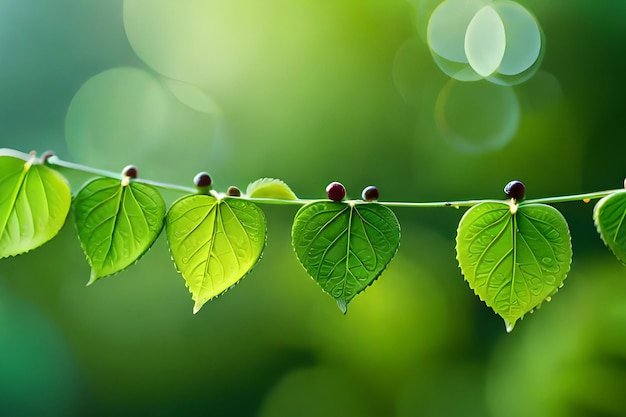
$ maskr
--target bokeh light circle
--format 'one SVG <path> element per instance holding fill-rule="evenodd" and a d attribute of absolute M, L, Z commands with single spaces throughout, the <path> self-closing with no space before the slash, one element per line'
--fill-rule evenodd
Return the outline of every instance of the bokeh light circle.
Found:
<path fill-rule="evenodd" d="M 210 100 L 196 91 L 187 89 L 185 84 L 162 81 L 146 70 L 129 67 L 118 67 L 100 73 L 87 80 L 76 93 L 68 108 L 65 124 L 66 141 L 73 158 L 78 162 L 107 169 L 116 170 L 131 163 L 140 167 L 142 176 L 149 175 L 159 178 L 169 174 L 175 179 L 179 174 L 176 163 L 163 164 L 163 162 L 179 156 L 200 166 L 204 164 L 214 136 L 217 119 L 206 113 L 211 110 Z M 186 99 L 186 103 L 181 102 L 180 97 Z M 190 154 L 189 149 L 195 149 Z"/>
<path fill-rule="evenodd" d="M 499 0 L 491 2 L 484 0 L 446 0 L 435 9 L 430 18 L 427 31 L 427 41 L 434 60 L 442 71 L 451 77 L 461 81 L 476 81 L 483 78 L 500 85 L 514 85 L 526 81 L 538 70 L 543 56 L 543 38 L 541 29 L 535 17 L 521 5 L 511 0 Z"/>
<path fill-rule="evenodd" d="M 433 13 L 428 23 L 427 34 L 427 41 L 433 58 L 442 71 L 451 77 L 463 81 L 475 81 L 483 78 L 469 65 L 464 46 L 467 27 L 477 12 L 485 6 L 486 1 L 480 0 L 447 0 L 440 4 Z"/>
<path fill-rule="evenodd" d="M 435 118 L 437 126 L 443 137 L 457 150 L 468 153 L 480 153 L 500 149 L 509 143 L 515 135 L 519 126 L 520 112 L 520 107 L 518 99 L 512 87 L 497 85 L 483 80 L 475 83 L 464 83 L 451 79 L 441 91 L 437 99 L 435 107 Z"/>
<path fill-rule="evenodd" d="M 145 63 L 158 72 L 168 77 L 200 85 L 204 83 L 212 65 L 207 52 L 211 49 L 206 40 L 215 38 L 216 31 L 210 2 L 201 2 L 196 0 L 179 2 L 175 1 L 133 0 L 125 0 L 123 7 L 124 24 L 128 40 L 133 50 Z"/>
<path fill-rule="evenodd" d="M 506 28 L 506 38 L 507 48 L 497 72 L 503 75 L 516 75 L 521 73 L 531 67 L 536 62 L 540 55 L 541 47 L 541 33 L 535 18 L 523 7 L 519 4 L 513 1 L 499 1 L 493 4 L 494 9 L 501 18 L 503 23 Z"/>
<path fill-rule="evenodd" d="M 202 113 L 213 115 L 221 115 L 222 111 L 218 103 L 210 96 L 198 86 L 180 81 L 166 78 L 162 80 L 163 85 L 168 88 L 171 93 L 182 103 L 190 108 Z"/>
<path fill-rule="evenodd" d="M 506 29 L 506 49 L 500 65 L 497 71 L 490 75 L 487 79 L 492 82 L 503 85 L 517 85 L 526 81 L 535 75 L 539 69 L 544 56 L 543 39 L 543 33 L 536 19 L 529 11 L 519 4 L 513 1 L 500 0 L 494 3 L 493 7 L 498 13 Z"/>
<path fill-rule="evenodd" d="M 248 2 L 244 9 L 239 2 L 226 2 L 199 0 L 174 1 L 168 0 L 123 0 L 123 19 L 126 36 L 131 47 L 137 56 L 154 71 L 168 78 L 178 80 L 201 87 L 212 86 L 217 79 L 223 85 L 239 84 L 242 77 L 250 77 L 250 65 L 268 54 L 261 45 L 272 35 L 272 31 L 257 33 L 256 25 L 262 16 L 269 17 L 268 7 L 261 2 Z"/>
<path fill-rule="evenodd" d="M 70 104 L 66 118 L 66 138 L 69 150 L 78 161 L 100 164 L 110 156 L 117 160 L 122 154 L 131 155 L 137 154 L 141 150 L 148 151 L 160 145 L 161 132 L 168 113 L 168 101 L 160 82 L 150 74 L 140 69 L 127 67 L 121 67 L 102 72 L 87 80 L 75 95 Z"/>
<path fill-rule="evenodd" d="M 485 6 L 476 13 L 468 25 L 465 35 L 464 42 L 464 51 L 470 65 L 477 73 L 483 77 L 487 77 L 498 70 L 504 56 L 506 47 L 504 23 L 495 9 L 490 6 Z"/>

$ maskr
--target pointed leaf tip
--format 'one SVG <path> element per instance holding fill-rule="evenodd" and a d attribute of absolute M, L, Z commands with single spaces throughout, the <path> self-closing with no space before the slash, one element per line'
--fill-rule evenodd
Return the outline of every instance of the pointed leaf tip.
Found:
<path fill-rule="evenodd" d="M 561 286 L 569 271 L 572 258 L 571 238 L 567 224 L 561 213 L 551 206 L 536 204 L 520 204 L 514 214 L 506 202 L 484 202 L 473 207 L 466 212 L 460 221 L 457 233 L 457 258 L 464 277 L 476 294 L 490 307 L 505 320 L 507 331 L 511 331 L 517 320 L 537 307 Z"/>
<path fill-rule="evenodd" d="M 350 204 L 340 202 L 320 201 L 307 204 L 297 212 L 292 229 L 292 245 L 301 264 L 322 289 L 337 301 L 339 307 L 345 314 L 349 302 L 358 294 L 363 291 L 379 277 L 396 254 L 400 240 L 400 226 L 393 212 L 385 206 L 375 203 Z"/>
<path fill-rule="evenodd" d="M 513 330 L 516 323 L 516 321 L 510 322 L 505 319 L 504 319 L 506 331 L 507 333 L 511 333 Z"/>
<path fill-rule="evenodd" d="M 93 275 L 93 269 L 92 271 L 92 275 L 91 273 L 89 281 L 86 283 L 86 287 L 88 287 L 92 285 L 93 283 L 97 281 L 97 277 Z"/>
<path fill-rule="evenodd" d="M 193 313 L 194 315 L 198 313 L 202 307 L 204 303 L 200 304 L 197 301 L 194 305 L 193 309 Z"/>
<path fill-rule="evenodd" d="M 339 308 L 345 316 L 347 314 L 348 304 L 348 302 L 342 299 L 336 299 L 337 304 Z"/>

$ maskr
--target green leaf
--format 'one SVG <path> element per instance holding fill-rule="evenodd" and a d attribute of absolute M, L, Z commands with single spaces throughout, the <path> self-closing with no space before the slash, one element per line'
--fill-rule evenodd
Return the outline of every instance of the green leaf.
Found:
<path fill-rule="evenodd" d="M 83 186 L 74 199 L 73 212 L 80 242 L 92 271 L 88 286 L 98 279 L 118 273 L 136 262 L 152 245 L 162 230 L 166 208 L 162 197 L 154 187 L 143 183 L 123 181 L 110 178 L 96 178 Z"/>
<path fill-rule="evenodd" d="M 599 201 L 594 208 L 593 217 L 596 227 L 603 241 L 613 253 L 622 263 L 626 264 L 626 190 L 622 190 L 606 196 Z"/>
<path fill-rule="evenodd" d="M 286 200 L 296 200 L 297 197 L 285 182 L 277 179 L 268 178 L 264 178 L 255 181 L 248 185 L 246 192 L 247 195 L 252 198 L 266 198 Z"/>
<path fill-rule="evenodd" d="M 166 218 L 166 232 L 171 254 L 177 269 L 183 276 L 195 302 L 193 313 L 197 313 L 206 302 L 224 292 L 237 283 L 249 272 L 261 257 L 265 245 L 266 233 L 265 217 L 261 209 L 253 203 L 239 198 L 224 198 L 219 200 L 212 195 L 190 195 L 177 200 L 168 211 Z"/>
<path fill-rule="evenodd" d="M 400 226 L 394 213 L 387 207 L 374 203 L 344 203 L 323 201 L 308 204 L 301 208 L 296 214 L 292 230 L 292 244 L 298 258 L 303 266 L 322 289 L 337 301 L 339 307 L 345 314 L 350 301 L 378 278 L 395 255 L 399 246 L 400 236 Z"/>
<path fill-rule="evenodd" d="M 514 205 L 503 202 L 483 202 L 466 211 L 460 222 L 457 235 L 457 257 L 461 269 L 470 286 L 482 300 L 504 319 L 508 331 L 512 330 L 517 320 L 550 298 L 562 285 L 570 268 L 572 257 L 571 239 L 567 224 L 561 213 L 551 206 L 538 204 Z"/>
<path fill-rule="evenodd" d="M 48 167 L 38 163 L 34 156 L 2 150 L 0 154 L 0 258 L 12 256 L 27 252 L 44 244 L 55 236 L 64 224 L 71 205 L 71 194 L 67 182 L 59 173 Z"/>

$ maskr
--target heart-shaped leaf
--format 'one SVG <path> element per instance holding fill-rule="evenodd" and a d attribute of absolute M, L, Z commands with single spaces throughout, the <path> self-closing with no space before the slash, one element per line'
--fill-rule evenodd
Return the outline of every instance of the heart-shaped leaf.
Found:
<path fill-rule="evenodd" d="M 91 269 L 89 285 L 101 278 L 120 272 L 134 263 L 150 248 L 162 230 L 166 208 L 164 201 L 158 191 L 152 186 L 137 182 L 107 178 L 97 178 L 85 184 L 74 198 L 73 213 L 80 242 Z"/>
<path fill-rule="evenodd" d="M 604 242 L 618 259 L 626 265 L 626 190 L 622 190 L 611 194 L 602 198 L 596 205 L 594 209 L 593 216 L 594 222 L 601 237 Z"/>
<path fill-rule="evenodd" d="M 64 224 L 71 205 L 71 195 L 69 187 L 65 179 L 57 172 L 46 166 L 39 163 L 35 157 L 13 151 L 7 152 L 3 150 L 0 154 L 0 258 L 12 256 L 27 252 L 44 244 L 55 236 Z"/>
<path fill-rule="evenodd" d="M 339 307 L 345 314 L 350 301 L 378 278 L 395 255 L 399 246 L 400 236 L 400 226 L 394 213 L 387 207 L 374 203 L 347 203 L 320 201 L 305 205 L 296 214 L 292 230 L 292 245 L 302 265 L 323 290 L 336 300 Z"/>
<path fill-rule="evenodd" d="M 460 222 L 457 235 L 457 258 L 464 276 L 475 293 L 489 306 L 504 319 L 508 331 L 512 330 L 517 320 L 550 298 L 562 285 L 570 268 L 572 253 L 570 233 L 564 217 L 553 207 L 539 204 L 517 205 L 495 202 L 483 202 L 466 211 Z"/>
<path fill-rule="evenodd" d="M 294 200 L 298 198 L 296 196 L 287 184 L 280 180 L 271 178 L 262 178 L 249 184 L 245 193 L 250 197 L 255 198 L 266 198 L 288 200 Z"/>
<path fill-rule="evenodd" d="M 256 204 L 237 198 L 228 198 L 218 199 L 210 195 L 190 195 L 177 200 L 168 211 L 166 218 L 166 232 L 171 254 L 177 269 L 183 276 L 195 302 L 194 314 L 210 299 L 219 295 L 240 281 L 253 267 L 261 257 L 265 245 L 266 233 L 266 226 L 264 214 Z"/>

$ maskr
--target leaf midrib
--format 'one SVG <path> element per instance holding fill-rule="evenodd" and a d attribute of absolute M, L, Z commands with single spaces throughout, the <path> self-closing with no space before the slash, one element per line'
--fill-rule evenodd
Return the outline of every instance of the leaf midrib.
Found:
<path fill-rule="evenodd" d="M 111 237 L 108 242 L 108 246 L 101 267 L 101 272 L 105 269 L 105 265 L 110 256 L 111 250 L 113 246 L 114 236 L 117 229 L 120 215 L 125 199 L 126 189 L 129 186 L 122 185 L 118 193 L 119 195 L 118 202 L 115 214 L 113 218 L 113 222 L 112 229 L 110 235 Z"/>
<path fill-rule="evenodd" d="M 221 218 L 220 208 L 223 201 L 220 200 L 215 202 L 214 206 L 208 211 L 205 217 L 201 223 L 209 216 L 215 208 L 215 215 L 213 221 L 211 237 L 206 258 L 207 260 L 205 264 L 203 269 L 203 273 L 200 285 L 198 296 L 200 296 L 203 291 L 206 287 L 207 280 L 211 286 L 211 290 L 215 292 L 215 286 L 213 282 L 209 277 L 209 273 L 208 269 L 211 262 L 211 257 L 213 253 L 213 248 L 215 244 L 218 223 Z M 222 262 L 218 259 L 220 258 L 216 256 L 214 258 L 219 261 L 220 264 L 223 270 L 224 268 Z M 223 221 L 222 223 L 222 229 L 223 227 Z"/>
<path fill-rule="evenodd" d="M 509 299 L 508 312 L 510 316 L 512 308 L 515 292 L 515 286 L 517 266 L 517 256 L 518 252 L 517 243 L 517 213 L 513 213 L 511 216 L 512 218 L 511 222 L 512 238 L 512 249 L 513 258 L 511 276 L 511 283 Z"/>
<path fill-rule="evenodd" d="M 17 202 L 17 199 L 22 189 L 28 175 L 29 169 L 33 167 L 26 164 L 28 163 L 24 163 L 17 185 L 14 187 L 13 192 L 9 201 L 11 202 L 10 206 L 0 224 L 0 229 L 2 232 L 0 239 L 5 236 L 7 223 L 11 215 L 15 210 L 15 206 Z"/>
<path fill-rule="evenodd" d="M 348 239 L 346 248 L 345 273 L 343 279 L 342 292 L 340 293 L 345 297 L 346 291 L 347 278 L 349 273 L 356 279 L 355 275 L 351 271 L 349 267 L 350 265 L 350 253 L 352 252 L 351 247 L 352 218 L 355 209 L 353 206 L 349 206 L 350 210 L 349 211 L 349 216 L 347 230 L 347 239 Z"/>

